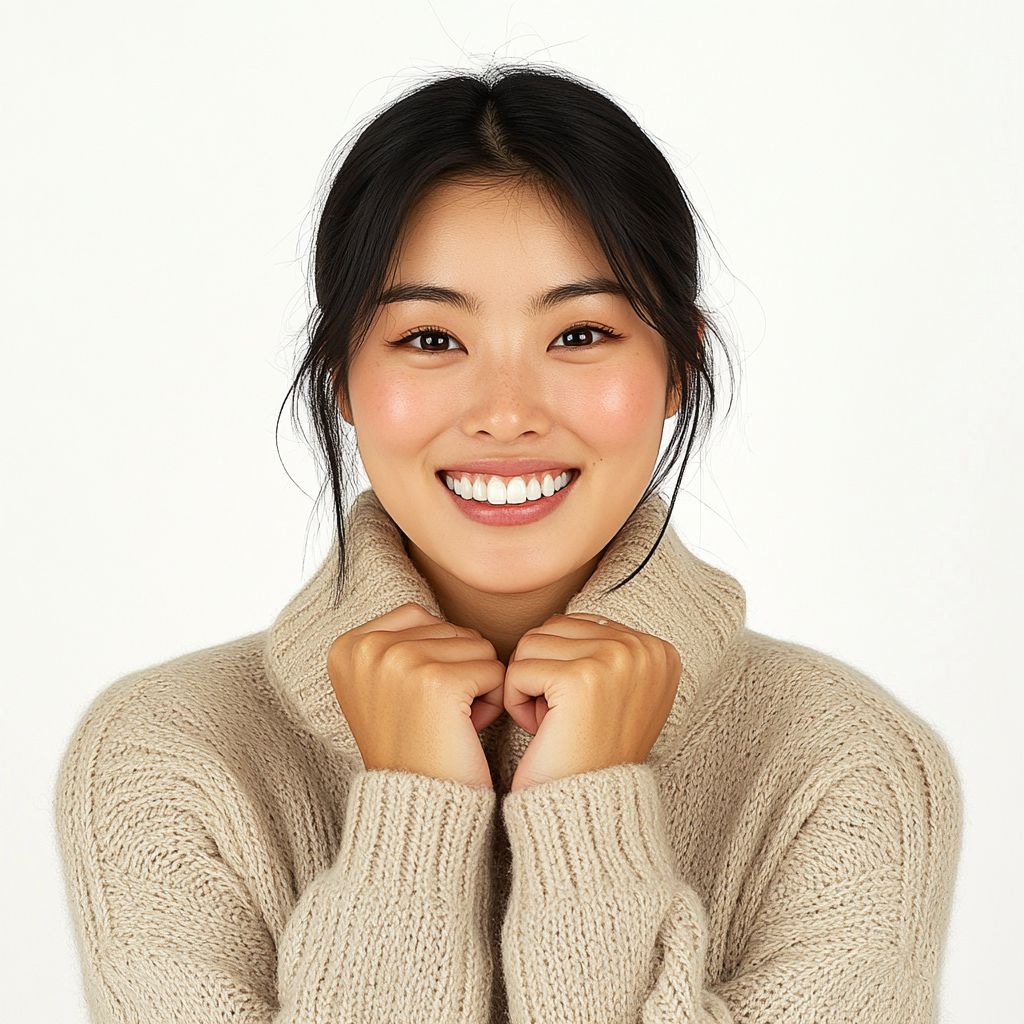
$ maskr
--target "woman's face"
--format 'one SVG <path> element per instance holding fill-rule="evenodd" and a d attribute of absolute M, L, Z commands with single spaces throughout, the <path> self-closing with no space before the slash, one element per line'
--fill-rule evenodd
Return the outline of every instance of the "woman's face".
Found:
<path fill-rule="evenodd" d="M 407 537 L 416 563 L 435 566 L 475 589 L 494 594 L 527 593 L 557 583 L 595 559 L 623 524 L 645 490 L 657 457 L 667 406 L 667 361 L 664 340 L 631 308 L 589 228 L 561 214 L 549 196 L 530 187 L 482 183 L 442 183 L 429 192 L 410 213 L 398 251 L 393 284 L 350 366 L 347 417 L 354 424 L 362 460 L 377 497 Z"/>

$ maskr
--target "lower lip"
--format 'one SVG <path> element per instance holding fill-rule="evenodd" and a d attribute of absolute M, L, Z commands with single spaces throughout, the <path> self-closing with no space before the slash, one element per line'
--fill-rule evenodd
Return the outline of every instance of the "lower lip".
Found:
<path fill-rule="evenodd" d="M 491 526 L 514 526 L 531 524 L 544 518 L 556 510 L 560 506 L 578 478 L 578 474 L 574 472 L 568 484 L 553 495 L 516 505 L 493 505 L 473 499 L 464 499 L 448 488 L 443 478 L 438 476 L 439 482 L 461 513 L 475 522 Z"/>

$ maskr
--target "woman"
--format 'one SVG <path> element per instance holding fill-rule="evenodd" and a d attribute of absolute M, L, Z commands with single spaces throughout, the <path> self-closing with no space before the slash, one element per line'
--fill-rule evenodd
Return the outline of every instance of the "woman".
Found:
<path fill-rule="evenodd" d="M 660 151 L 616 105 L 587 86 L 556 74 L 516 71 L 441 79 L 398 100 L 363 130 L 334 178 L 317 231 L 314 270 L 317 305 L 294 392 L 306 399 L 325 455 L 339 538 L 335 551 L 267 632 L 128 677 L 103 695 L 81 724 L 65 760 L 58 797 L 59 830 L 96 1021 L 284 1021 L 913 1022 L 930 1020 L 958 844 L 959 798 L 948 756 L 929 729 L 873 683 L 825 656 L 746 631 L 739 584 L 691 555 L 672 533 L 658 487 L 683 466 L 712 409 L 714 325 L 699 307 L 695 225 L 684 194 Z M 372 487 L 348 511 L 349 424 Z"/>

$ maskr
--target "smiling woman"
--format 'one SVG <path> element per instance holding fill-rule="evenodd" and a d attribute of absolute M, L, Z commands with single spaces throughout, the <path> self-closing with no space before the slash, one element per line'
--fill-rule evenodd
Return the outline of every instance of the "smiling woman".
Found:
<path fill-rule="evenodd" d="M 482 181 L 445 183 L 432 189 L 413 209 L 400 242 L 392 286 L 349 368 L 347 417 L 356 427 L 361 458 L 377 495 L 405 534 L 413 563 L 436 588 L 442 572 L 450 598 L 466 608 L 483 594 L 549 595 L 559 610 L 592 573 L 598 556 L 634 510 L 651 479 L 666 418 L 674 412 L 678 397 L 669 389 L 666 344 L 617 286 L 602 250 L 586 224 L 567 219 L 538 186 Z M 510 615 L 508 601 L 484 635 L 500 634 L 499 652 L 504 660 L 537 616 L 535 596 Z"/>
<path fill-rule="evenodd" d="M 105 692 L 83 720 L 65 759 L 58 794 L 58 823 L 92 1011 L 97 1021 L 675 1022 L 859 1021 L 892 1024 L 930 1020 L 958 844 L 959 800 L 955 774 L 937 737 L 882 689 L 838 661 L 746 630 L 741 586 L 687 552 L 667 524 L 682 470 L 713 411 L 715 324 L 700 306 L 695 220 L 669 164 L 634 121 L 597 90 L 552 72 L 515 70 L 439 79 L 401 98 L 363 129 L 336 173 L 319 222 L 313 267 L 317 302 L 292 397 L 306 402 L 322 451 L 337 524 L 337 547 L 267 632 L 136 674 Z M 372 488 L 352 502 L 345 474 L 351 432 Z M 667 504 L 658 491 L 677 473 Z"/>

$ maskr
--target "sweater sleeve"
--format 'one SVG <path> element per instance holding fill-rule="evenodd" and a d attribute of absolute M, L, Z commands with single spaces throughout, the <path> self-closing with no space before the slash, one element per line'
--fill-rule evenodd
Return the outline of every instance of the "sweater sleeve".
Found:
<path fill-rule="evenodd" d="M 351 791 L 341 850 L 331 868 L 306 892 L 290 919 L 279 954 L 279 989 L 282 1011 L 275 1023 L 323 1021 L 384 1022 L 485 1022 L 490 1009 L 491 953 L 485 930 L 488 872 L 484 863 L 495 804 L 494 792 L 406 773 L 374 771 L 361 773 Z"/>
<path fill-rule="evenodd" d="M 513 854 L 513 883 L 501 939 L 511 1021 L 601 1024 L 666 1024 L 684 1021 L 705 1024 L 842 1021 L 870 1024 L 905 1024 L 931 1021 L 939 946 L 947 912 L 952 864 L 909 861 L 902 853 L 901 832 L 926 824 L 907 822 L 886 780 L 858 777 L 836 781 L 811 812 L 769 879 L 748 879 L 747 885 L 764 889 L 733 963 L 709 972 L 707 919 L 699 897 L 679 874 L 666 831 L 656 777 L 646 766 L 626 765 L 548 783 L 505 797 L 503 812 Z"/>
<path fill-rule="evenodd" d="M 65 758 L 58 789 L 58 827 L 70 899 L 78 930 L 89 1008 L 96 1024 L 165 1024 L 169 1022 L 272 1024 L 331 1022 L 479 1022 L 488 1019 L 491 980 L 490 949 L 484 930 L 487 876 L 484 866 L 496 801 L 493 792 L 401 772 L 358 772 L 350 786 L 340 845 L 331 864 L 306 886 L 276 923 L 269 908 L 293 883 L 283 875 L 273 892 L 240 869 L 236 856 L 219 844 L 207 822 L 224 818 L 227 788 L 218 765 L 194 756 L 186 769 L 180 756 L 113 746 L 98 724 L 85 722 Z M 221 841 L 233 835 L 218 827 Z"/>

